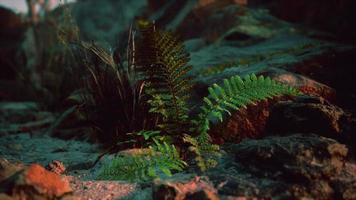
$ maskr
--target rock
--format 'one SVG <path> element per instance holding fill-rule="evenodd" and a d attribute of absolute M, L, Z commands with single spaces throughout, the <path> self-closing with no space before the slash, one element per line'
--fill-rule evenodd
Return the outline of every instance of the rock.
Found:
<path fill-rule="evenodd" d="M 14 199 L 62 199 L 75 199 L 75 197 L 71 195 L 73 191 L 70 186 L 68 181 L 53 173 L 48 171 L 44 168 L 37 164 L 33 164 L 28 167 L 18 166 L 12 164 L 7 161 L 2 159 L 1 162 L 1 168 L 0 172 L 1 176 L 0 183 L 0 195 L 7 196 Z"/>
<path fill-rule="evenodd" d="M 346 113 L 340 108 L 329 103 L 325 99 L 306 96 L 301 96 L 292 101 L 283 101 L 274 105 L 267 123 L 267 127 L 269 134 L 275 134 L 286 135 L 290 133 L 300 132 L 301 133 L 313 133 L 332 138 L 345 142 L 351 135 L 348 131 L 348 127 L 351 122 L 350 115 Z"/>
<path fill-rule="evenodd" d="M 343 51 L 338 52 L 332 51 L 328 53 L 316 56 L 299 63 L 293 67 L 296 74 L 300 74 L 316 81 L 327 85 L 333 88 L 337 91 L 336 96 L 337 101 L 336 102 L 340 107 L 344 108 L 356 113 L 356 104 L 354 103 L 356 100 L 356 88 L 353 83 L 354 79 L 354 75 L 356 72 L 356 68 L 354 67 L 356 64 L 355 55 L 356 57 L 356 49 L 352 47 L 347 48 Z M 324 96 L 327 100 L 331 100 L 330 99 L 329 99 Z"/>
<path fill-rule="evenodd" d="M 8 113 L 8 115 L 13 115 L 25 112 L 25 113 L 34 112 L 39 110 L 39 106 L 37 103 L 33 102 L 1 102 L 0 105 L 0 111 L 3 113 Z"/>
<path fill-rule="evenodd" d="M 351 0 L 340 0 L 336 1 L 330 0 L 325 1 L 321 0 L 317 0 L 313 1 L 303 0 L 295 1 L 291 2 L 282 0 L 273 0 L 267 2 L 272 2 L 270 7 L 273 13 L 282 19 L 293 22 L 298 23 L 303 23 L 309 26 L 323 30 L 331 32 L 337 36 L 341 40 L 346 41 L 350 41 L 355 42 L 356 30 L 351 19 L 354 19 L 356 16 L 354 12 L 356 5 L 355 1 Z M 329 20 L 324 20 L 326 18 Z"/>
<path fill-rule="evenodd" d="M 15 164 L 10 162 L 6 159 L 2 158 L 0 158 L 0 182 L 1 182 L 6 179 L 10 177 L 22 169 L 23 169 L 24 166 L 20 164 Z M 0 188 L 0 192 L 2 191 Z"/>
<path fill-rule="evenodd" d="M 324 84 L 316 81 L 306 76 L 300 75 L 296 73 L 289 72 L 282 69 L 272 68 L 268 68 L 268 69 L 261 72 L 260 73 L 261 75 L 268 76 L 277 81 L 280 82 L 287 84 L 300 90 L 303 94 L 319 97 L 321 97 L 329 101 L 334 102 L 336 101 L 336 93 L 335 89 L 332 88 L 327 85 Z"/>
<path fill-rule="evenodd" d="M 0 135 L 12 133 L 25 132 L 29 132 L 34 131 L 48 127 L 54 120 L 54 114 L 50 112 L 45 111 L 41 111 L 38 104 L 34 102 L 0 102 Z"/>
<path fill-rule="evenodd" d="M 22 160 L 20 161 L 27 164 L 34 163 L 38 163 L 44 166 L 54 160 L 59 160 L 64 163 L 66 170 L 66 174 L 71 175 L 74 173 L 80 173 L 91 168 L 95 160 L 100 154 L 100 149 L 97 145 L 83 141 L 73 140 L 64 140 L 41 134 L 35 134 L 31 136 L 27 133 L 21 133 L 19 134 L 11 134 L 0 137 L 0 155 L 9 160 Z M 17 149 L 10 148 L 15 146 Z"/>
<path fill-rule="evenodd" d="M 328 177 L 338 175 L 341 170 L 348 151 L 345 145 L 339 144 L 334 140 L 313 135 L 309 136 L 304 136 L 299 134 L 286 137 L 271 137 L 260 140 L 246 140 L 235 146 L 233 150 L 236 156 L 237 161 L 256 168 L 269 170 L 266 173 L 273 173 L 280 171 L 293 175 L 288 178 L 295 177 L 295 182 L 304 178 L 308 180 L 312 180 L 315 178 L 322 178 L 324 175 Z"/>
<path fill-rule="evenodd" d="M 206 178 L 196 177 L 194 179 L 189 181 L 159 180 L 155 180 L 152 190 L 152 196 L 154 200 L 169 199 L 179 200 L 188 199 L 215 200 L 219 199 L 215 189 L 208 180 L 203 180 Z"/>
<path fill-rule="evenodd" d="M 207 190 L 200 190 L 192 193 L 188 193 L 185 198 L 187 200 L 217 200 L 219 199 L 216 194 L 211 191 Z"/>
<path fill-rule="evenodd" d="M 254 105 L 248 105 L 247 108 L 242 108 L 234 113 L 226 119 L 225 119 L 223 123 L 219 123 L 213 126 L 210 131 L 210 134 L 215 143 L 220 143 L 220 144 L 225 142 L 238 143 L 247 138 L 251 138 L 255 139 L 263 137 L 265 134 L 266 126 L 270 113 L 270 109 L 274 104 L 280 100 L 284 99 L 285 100 L 290 97 L 276 97 L 276 98 L 258 102 Z"/>
<path fill-rule="evenodd" d="M 52 160 L 46 167 L 46 169 L 54 173 L 59 175 L 64 173 L 66 169 L 63 163 L 63 162 L 56 160 Z"/>
<path fill-rule="evenodd" d="M 211 128 L 211 134 L 217 143 L 228 142 L 238 143 L 245 138 L 260 138 L 266 134 L 267 121 L 270 121 L 270 111 L 274 104 L 282 100 L 292 99 L 285 96 L 258 102 L 254 105 L 248 105 L 246 109 L 242 108 L 230 116 L 227 117 L 223 123 L 219 123 Z M 270 77 L 275 80 L 289 85 L 298 89 L 305 94 L 312 95 L 318 97 L 324 97 L 333 101 L 335 101 L 335 91 L 326 85 L 317 82 L 304 76 L 289 72 L 282 69 L 272 68 L 268 68 L 263 70 L 254 72 L 258 75 L 262 75 Z M 284 127 L 283 125 L 279 125 L 280 119 L 274 120 L 276 128 Z M 300 129 L 294 130 L 300 133 Z M 324 133 L 328 133 L 323 130 L 319 130 Z M 294 131 L 292 128 L 289 130 Z M 286 131 L 280 131 L 284 133 Z M 276 110 L 277 115 L 279 114 Z"/>
<path fill-rule="evenodd" d="M 0 188 L 6 188 L 6 194 L 16 199 L 75 199 L 75 197 L 71 195 L 73 191 L 72 190 L 67 180 L 63 179 L 58 175 L 54 173 L 48 171 L 40 165 L 36 164 L 32 164 L 23 170 L 18 172 L 12 176 L 2 182 Z"/>
<path fill-rule="evenodd" d="M 340 199 L 351 200 L 356 199 L 356 192 L 355 194 L 356 188 L 356 180 L 350 180 L 352 181 L 344 182 L 339 182 L 335 183 L 335 187 L 338 189 L 338 193 L 336 194 L 338 199 Z"/>
<path fill-rule="evenodd" d="M 228 179 L 225 185 L 219 191 L 226 191 L 227 187 L 232 189 L 241 186 L 246 187 L 246 183 L 250 182 L 250 186 L 247 185 L 248 188 L 255 188 L 249 196 L 253 196 L 272 197 L 279 195 L 278 193 L 282 193 L 290 198 L 300 198 L 304 197 L 309 198 L 333 199 L 339 190 L 334 185 L 331 180 L 341 175 L 345 168 L 345 161 L 348 150 L 344 145 L 338 143 L 334 140 L 314 135 L 305 135 L 297 134 L 285 137 L 270 137 L 260 140 L 246 140 L 236 145 L 232 145 L 231 150 L 235 156 L 237 161 L 242 167 L 239 173 L 243 178 L 242 180 L 238 179 Z M 250 175 L 242 176 L 245 172 Z M 242 191 L 249 191 L 247 188 Z M 241 185 L 245 182 L 245 186 Z M 234 194 L 230 192 L 230 195 Z"/>

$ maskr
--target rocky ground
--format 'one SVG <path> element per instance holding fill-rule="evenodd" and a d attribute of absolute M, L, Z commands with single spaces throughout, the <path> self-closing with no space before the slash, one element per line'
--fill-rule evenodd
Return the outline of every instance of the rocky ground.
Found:
<path fill-rule="evenodd" d="M 112 35 L 123 33 L 136 13 L 140 13 L 148 5 L 147 13 L 157 20 L 158 24 L 178 31 L 185 40 L 186 49 L 191 53 L 192 76 L 196 77 L 193 96 L 196 101 L 207 94 L 206 88 L 211 85 L 233 75 L 244 75 L 252 73 L 268 76 L 297 88 L 305 94 L 294 99 L 287 98 L 275 99 L 258 103 L 235 113 L 222 123 L 213 125 L 211 134 L 215 142 L 221 144 L 222 154 L 217 167 L 201 174 L 193 166 L 184 172 L 175 174 L 171 178 L 145 183 L 133 183 L 121 181 L 100 181 L 95 179 L 103 164 L 110 162 L 112 155 L 106 155 L 96 164 L 95 160 L 102 152 L 99 146 L 83 139 L 85 135 L 85 129 L 78 130 L 59 126 L 57 122 L 62 122 L 63 113 L 45 111 L 35 102 L 0 102 L 0 199 L 181 199 L 333 199 L 356 199 L 356 137 L 355 133 L 356 123 L 356 88 L 353 83 L 356 49 L 354 41 L 350 41 L 352 30 L 348 30 L 345 40 L 340 39 L 340 32 L 323 32 L 333 28 L 333 23 L 313 29 L 290 23 L 293 13 L 302 19 L 307 18 L 307 24 L 311 27 L 320 20 L 311 13 L 315 5 L 304 0 L 304 9 L 298 13 L 285 11 L 281 13 L 280 9 L 288 9 L 290 5 L 278 4 L 281 8 L 256 1 L 200 1 L 192 3 L 185 1 L 181 5 L 172 0 L 164 6 L 154 1 L 133 1 L 124 5 L 107 1 L 89 1 L 78 3 L 74 10 L 76 17 L 88 16 L 81 21 L 80 28 L 91 38 L 108 41 L 113 40 Z M 100 7 L 107 9 L 121 8 L 121 10 L 130 9 L 135 12 L 123 14 L 124 27 L 112 26 L 109 32 L 100 21 L 91 20 L 93 10 L 84 8 Z M 104 27 L 103 34 L 87 30 L 91 27 Z M 4 99 L 13 93 L 4 90 L 0 97 Z M 112 19 L 104 13 L 99 13 L 96 17 Z M 332 8 L 321 6 L 319 13 Z M 245 7 L 247 2 L 260 7 Z M 341 7 L 337 7 L 335 13 L 340 13 Z M 336 17 L 330 21 L 339 21 Z M 347 26 L 343 24 L 342 28 L 346 30 Z M 350 1 L 343 1 L 347 6 Z M 303 11 L 307 13 L 303 18 Z"/>

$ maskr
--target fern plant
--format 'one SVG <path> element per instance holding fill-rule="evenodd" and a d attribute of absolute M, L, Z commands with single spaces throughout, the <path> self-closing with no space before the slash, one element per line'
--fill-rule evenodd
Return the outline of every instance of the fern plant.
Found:
<path fill-rule="evenodd" d="M 243 79 L 239 76 L 234 76 L 228 79 L 224 79 L 222 86 L 215 84 L 208 88 L 209 96 L 203 98 L 204 104 L 201 108 L 201 112 L 198 116 L 197 120 L 192 121 L 195 125 L 198 136 L 194 138 L 188 135 L 186 135 L 183 139 L 191 144 L 190 149 L 197 155 L 196 160 L 199 167 L 203 170 L 216 165 L 216 161 L 214 158 L 219 155 L 218 151 L 219 147 L 211 143 L 211 139 L 208 133 L 209 128 L 212 121 L 220 120 L 222 123 L 224 113 L 231 115 L 232 112 L 238 110 L 242 107 L 246 108 L 247 104 L 253 104 L 258 101 L 278 96 L 287 95 L 295 96 L 300 93 L 296 89 L 262 76 L 257 77 L 254 73 L 253 75 L 248 75 Z"/>
<path fill-rule="evenodd" d="M 170 145 L 164 142 L 162 143 L 155 139 L 155 144 L 150 146 L 148 151 L 135 155 L 128 155 L 118 156 L 112 161 L 110 165 L 104 167 L 98 177 L 99 179 L 126 180 L 135 181 L 146 180 L 150 180 L 157 177 L 168 176 L 172 176 L 172 170 L 181 171 L 187 166 L 187 163 L 182 160 L 181 159 L 174 145 Z"/>
<path fill-rule="evenodd" d="M 140 21 L 141 39 L 137 49 L 135 63 L 137 69 L 145 82 L 145 94 L 151 96 L 147 103 L 150 105 L 149 112 L 159 115 L 158 130 L 143 131 L 135 133 L 147 140 L 153 140 L 153 144 L 149 147 L 150 151 L 140 155 L 117 157 L 112 164 L 104 169 L 101 178 L 122 179 L 142 179 L 146 180 L 158 176 L 160 171 L 169 176 L 172 170 L 181 171 L 187 165 L 181 158 L 174 145 L 184 148 L 188 144 L 188 149 L 195 154 L 195 161 L 199 168 L 203 171 L 216 165 L 219 154 L 219 146 L 212 143 L 208 132 L 211 123 L 218 120 L 223 121 L 224 116 L 255 102 L 282 95 L 298 95 L 299 93 L 296 89 L 261 76 L 249 75 L 242 79 L 238 75 L 224 80 L 222 85 L 214 84 L 208 88 L 209 95 L 203 99 L 204 102 L 200 112 L 195 119 L 190 118 L 188 112 L 188 102 L 191 84 L 187 74 L 191 67 L 187 65 L 188 55 L 183 51 L 183 46 L 172 33 L 156 30 L 154 24 Z M 174 140 L 166 140 L 167 136 L 174 136 Z M 112 172 L 116 172 L 112 174 L 104 172 Z"/>
<path fill-rule="evenodd" d="M 137 52 L 137 69 L 143 76 L 145 81 L 148 85 L 146 92 L 152 97 L 148 102 L 151 106 L 150 112 L 155 113 L 161 116 L 161 121 L 158 127 L 164 132 L 173 135 L 183 132 L 187 132 L 190 123 L 188 119 L 188 110 L 187 99 L 189 99 L 190 90 L 192 85 L 189 78 L 187 76 L 187 72 L 192 68 L 187 64 L 189 60 L 189 56 L 184 50 L 183 44 L 177 39 L 173 33 L 164 31 L 156 30 L 155 25 L 146 21 L 139 21 L 139 26 L 141 34 L 141 39 L 138 45 Z"/>
<path fill-rule="evenodd" d="M 187 61 L 176 55 L 185 55 L 182 48 L 172 34 L 156 30 L 153 24 L 148 23 L 143 25 L 143 47 L 138 48 L 145 52 L 150 52 L 145 54 L 138 54 L 146 62 L 142 62 L 144 67 L 142 71 L 146 73 L 151 81 L 156 84 L 150 92 L 152 92 L 150 103 L 150 111 L 161 114 L 170 124 L 169 129 L 179 133 L 183 133 L 182 140 L 190 145 L 189 150 L 193 152 L 196 156 L 196 161 L 201 170 L 205 170 L 210 167 L 216 165 L 216 157 L 219 156 L 219 146 L 212 144 L 211 139 L 208 133 L 211 121 L 221 120 L 222 122 L 224 113 L 231 115 L 230 113 L 257 101 L 283 95 L 297 95 L 298 91 L 283 84 L 275 82 L 269 78 L 265 78 L 261 76 L 257 78 L 254 74 L 241 79 L 238 75 L 224 80 L 224 84 L 220 86 L 216 84 L 208 88 L 209 92 L 209 96 L 204 98 L 204 104 L 201 109 L 201 112 L 194 121 L 190 119 L 192 128 L 188 130 L 182 128 L 181 122 L 187 119 L 188 115 L 184 113 L 184 120 L 181 119 L 177 110 L 186 111 L 186 100 L 189 98 L 183 98 L 183 105 L 177 105 L 172 99 L 179 100 L 171 90 L 167 86 L 171 85 L 179 89 L 182 84 L 182 92 L 189 93 L 189 80 L 186 80 L 186 74 L 189 69 L 186 65 Z M 165 76 L 173 77 L 178 82 L 170 82 Z M 170 120 L 172 115 L 178 114 L 175 120 Z M 197 135 L 195 138 L 191 135 Z M 171 107 L 172 104 L 177 106 Z M 177 119 L 181 121 L 177 123 Z M 167 125 L 163 127 L 167 129 Z"/>

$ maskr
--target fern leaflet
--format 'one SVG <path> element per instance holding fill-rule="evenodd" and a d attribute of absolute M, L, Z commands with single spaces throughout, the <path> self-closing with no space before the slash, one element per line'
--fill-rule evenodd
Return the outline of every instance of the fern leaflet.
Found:
<path fill-rule="evenodd" d="M 198 136 L 194 138 L 188 135 L 183 136 L 185 141 L 191 144 L 190 150 L 196 154 L 196 160 L 198 165 L 201 169 L 203 171 L 210 167 L 216 165 L 215 157 L 219 155 L 219 146 L 212 144 L 208 131 L 210 126 L 210 122 L 218 120 L 223 121 L 223 117 L 224 113 L 231 115 L 230 113 L 255 102 L 269 98 L 284 95 L 290 95 L 294 96 L 299 94 L 298 90 L 295 89 L 284 84 L 279 83 L 263 76 L 256 77 L 254 74 L 246 76 L 243 80 L 238 76 L 234 76 L 229 79 L 224 79 L 222 86 L 215 84 L 211 87 L 208 88 L 209 96 L 204 98 L 204 103 L 201 108 L 201 112 L 198 116 L 198 120 L 193 121 L 197 128 Z"/>
<path fill-rule="evenodd" d="M 147 93 L 151 96 L 151 100 L 147 102 L 151 105 L 151 112 L 161 115 L 162 121 L 159 126 L 159 128 L 169 134 L 176 134 L 180 132 L 187 132 L 189 125 L 187 100 L 189 97 L 191 86 L 190 80 L 187 76 L 187 73 L 192 67 L 187 65 L 190 56 L 184 50 L 183 44 L 177 39 L 173 33 L 164 31 L 156 30 L 154 24 L 147 23 L 141 27 L 141 33 L 142 35 L 141 42 L 137 49 L 137 69 L 142 72 L 148 85 Z"/>
<path fill-rule="evenodd" d="M 143 152 L 141 154 L 133 155 L 128 155 L 118 156 L 107 166 L 105 166 L 97 178 L 99 179 L 112 180 L 128 180 L 132 181 L 139 180 L 150 180 L 154 178 L 159 177 L 163 174 L 167 176 L 171 176 L 172 174 L 171 170 L 182 171 L 187 165 L 180 157 L 174 145 L 170 145 L 165 142 L 161 143 L 157 140 L 154 140 L 155 144 L 149 147 L 149 151 Z"/>
<path fill-rule="evenodd" d="M 248 75 L 243 79 L 238 76 L 234 76 L 228 79 L 224 79 L 222 86 L 215 84 L 208 88 L 209 96 L 204 98 L 204 104 L 201 108 L 201 111 L 196 122 L 198 126 L 198 132 L 202 134 L 207 133 L 211 121 L 217 120 L 223 121 L 223 114 L 226 113 L 230 115 L 232 111 L 235 111 L 242 107 L 245 107 L 249 104 L 253 104 L 258 101 L 283 95 L 289 95 L 294 96 L 299 94 L 299 91 L 289 86 L 270 79 L 269 77 L 265 78 L 262 76 L 257 77 L 256 75 L 252 74 L 253 75 Z"/>

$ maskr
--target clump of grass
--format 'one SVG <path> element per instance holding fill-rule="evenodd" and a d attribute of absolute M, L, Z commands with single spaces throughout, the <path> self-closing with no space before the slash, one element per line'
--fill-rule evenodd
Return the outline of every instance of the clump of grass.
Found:
<path fill-rule="evenodd" d="M 139 79 L 134 69 L 134 42 L 132 30 L 130 31 L 129 44 L 128 49 L 126 52 L 126 57 L 122 56 L 117 51 L 113 52 L 109 52 L 94 43 L 81 42 L 81 45 L 86 52 L 86 57 L 85 66 L 89 74 L 84 80 L 85 95 L 83 95 L 84 105 L 83 107 L 89 121 L 94 128 L 98 140 L 106 144 L 114 144 L 125 141 L 130 140 L 130 133 L 152 128 L 155 123 L 155 117 L 148 112 L 147 99 L 144 92 L 145 82 Z"/>

